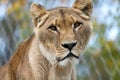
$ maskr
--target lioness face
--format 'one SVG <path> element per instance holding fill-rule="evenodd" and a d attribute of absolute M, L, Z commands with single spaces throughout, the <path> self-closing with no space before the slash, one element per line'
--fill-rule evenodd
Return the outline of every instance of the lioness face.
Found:
<path fill-rule="evenodd" d="M 42 54 L 53 64 L 57 63 L 56 62 L 61 64 L 63 62 L 65 64 L 69 62 L 71 62 L 75 60 L 78 60 L 80 55 L 82 51 L 85 47 L 87 42 L 88 42 L 90 36 L 91 30 L 89 22 L 90 18 L 90 16 L 86 14 L 79 10 L 72 8 L 58 8 L 48 11 L 44 10 L 43 7 L 35 4 L 33 4 L 32 7 L 32 14 L 35 18 L 32 20 L 34 20 L 35 28 L 35 32 L 38 42 L 39 47 Z M 38 16 L 36 17 L 36 14 L 40 16 Z M 41 14 L 41 10 L 42 8 L 42 12 Z"/>

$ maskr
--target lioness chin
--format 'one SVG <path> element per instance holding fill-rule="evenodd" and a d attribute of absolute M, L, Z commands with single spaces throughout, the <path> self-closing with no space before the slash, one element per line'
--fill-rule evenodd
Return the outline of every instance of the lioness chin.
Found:
<path fill-rule="evenodd" d="M 24 40 L 16 50 L 12 57 L 10 59 L 8 63 L 0 68 L 0 80 L 76 80 L 75 63 L 79 61 L 79 57 L 81 53 L 84 49 L 89 39 L 91 31 L 90 23 L 90 19 L 92 11 L 92 1 L 90 0 L 76 0 L 72 8 L 63 7 L 57 8 L 51 10 L 47 10 L 42 6 L 38 4 L 33 3 L 31 6 L 31 10 L 32 18 L 34 25 L 34 32 L 32 36 L 28 39 Z"/>

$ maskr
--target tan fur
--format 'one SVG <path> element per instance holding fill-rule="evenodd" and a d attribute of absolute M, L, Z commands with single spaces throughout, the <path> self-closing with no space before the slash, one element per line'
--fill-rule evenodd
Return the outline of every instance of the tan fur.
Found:
<path fill-rule="evenodd" d="M 34 29 L 34 34 L 28 39 L 22 42 L 13 55 L 10 59 L 8 63 L 0 68 L 0 80 L 77 80 L 76 78 L 75 63 L 79 61 L 79 59 L 76 59 L 78 58 L 85 47 L 89 39 L 91 31 L 90 22 L 90 17 L 92 10 L 92 1 L 90 0 L 76 0 L 76 1 L 72 8 L 60 7 L 62 8 L 57 8 L 50 10 L 46 10 L 40 5 L 36 4 L 32 4 L 31 9 L 31 13 L 33 18 L 33 22 L 35 26 Z M 70 44 L 72 43 L 76 43 L 76 45 L 71 49 L 69 49 L 63 46 L 65 44 Z M 80 22 L 81 24 L 76 27 L 74 26 L 76 22 Z M 69 54 L 73 54 L 72 56 L 67 57 Z M 77 56 L 78 57 L 74 57 L 73 55 Z"/>

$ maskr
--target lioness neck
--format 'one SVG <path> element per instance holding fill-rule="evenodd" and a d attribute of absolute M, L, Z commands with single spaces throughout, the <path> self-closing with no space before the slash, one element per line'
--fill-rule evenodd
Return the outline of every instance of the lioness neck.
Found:
<path fill-rule="evenodd" d="M 39 47 L 38 42 L 35 36 L 31 44 L 31 48 L 30 48 L 28 56 L 29 56 L 29 61 L 32 71 L 32 75 L 33 73 L 34 80 L 41 80 L 39 79 L 43 80 L 47 80 L 48 73 L 49 63 L 45 57 L 41 54 Z"/>
<path fill-rule="evenodd" d="M 72 70 L 72 66 L 73 65 L 69 64 L 65 66 L 61 66 L 57 65 L 53 66 L 49 69 L 49 75 L 48 80 L 71 80 Z"/>
<path fill-rule="evenodd" d="M 70 80 L 72 72 L 72 68 L 73 68 L 72 64 L 69 63 L 65 66 L 59 66 L 58 64 L 52 65 L 50 64 L 49 60 L 48 60 L 41 54 L 45 54 L 46 53 L 41 53 L 40 49 L 39 48 L 38 42 L 36 38 L 34 38 L 31 44 L 30 50 L 29 53 L 29 62 L 32 70 L 32 74 L 33 74 L 35 80 Z"/>

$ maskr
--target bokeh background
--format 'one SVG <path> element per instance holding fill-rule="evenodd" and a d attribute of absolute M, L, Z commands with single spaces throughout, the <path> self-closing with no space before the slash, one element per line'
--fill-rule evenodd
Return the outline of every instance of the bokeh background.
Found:
<path fill-rule="evenodd" d="M 80 61 L 78 66 L 77 64 L 77 74 L 78 80 L 120 80 L 120 0 L 93 0 L 93 6 L 94 4 L 93 12 L 91 20 L 92 22 L 93 30 L 90 41 L 89 42 L 85 50 L 82 55 Z M 32 34 L 33 30 L 33 25 L 31 20 L 30 7 L 30 6 L 32 2 L 37 2 L 43 5 L 46 9 L 50 9 L 61 6 L 71 7 L 75 0 L 0 0 L 0 65 L 1 65 L 5 64 L 13 53 L 20 43 L 22 41 L 26 38 Z"/>

